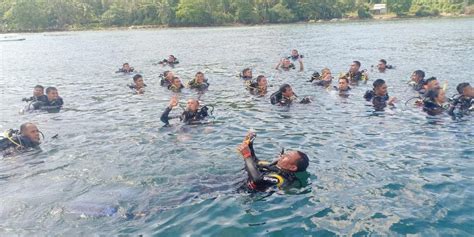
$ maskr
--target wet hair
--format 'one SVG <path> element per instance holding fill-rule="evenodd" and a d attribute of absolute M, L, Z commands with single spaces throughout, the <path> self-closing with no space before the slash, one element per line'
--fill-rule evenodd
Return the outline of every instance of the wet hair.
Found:
<path fill-rule="evenodd" d="M 434 88 L 429 90 L 425 93 L 425 97 L 431 99 L 429 100 L 434 101 L 439 95 L 442 89 L 438 87 L 436 88 Z"/>
<path fill-rule="evenodd" d="M 266 77 L 263 75 L 259 75 L 257 78 L 257 84 L 259 82 L 264 78 Z"/>
<path fill-rule="evenodd" d="M 345 80 L 347 84 L 348 83 L 349 85 L 349 79 L 345 76 L 341 76 L 341 78 L 340 76 L 338 80 Z"/>
<path fill-rule="evenodd" d="M 123 63 L 123 66 L 128 65 L 130 64 L 128 63 Z"/>
<path fill-rule="evenodd" d="M 326 73 L 331 73 L 330 69 L 328 68 L 323 68 L 321 71 L 321 75 L 324 76 L 328 74 Z"/>
<path fill-rule="evenodd" d="M 432 81 L 434 81 L 438 79 L 435 77 L 431 77 L 427 79 L 426 78 L 424 85 L 426 85 L 430 83 Z"/>
<path fill-rule="evenodd" d="M 289 84 L 284 84 L 280 86 L 279 91 L 281 93 L 282 93 L 286 92 L 288 88 L 292 88 L 291 87 Z"/>
<path fill-rule="evenodd" d="M 53 87 L 49 87 L 47 88 L 46 89 L 46 94 L 50 94 L 48 93 L 52 91 L 57 91 L 57 88 Z"/>
<path fill-rule="evenodd" d="M 137 74 L 133 76 L 133 81 L 135 82 L 139 79 L 143 77 L 141 76 L 143 75 Z"/>
<path fill-rule="evenodd" d="M 176 76 L 172 78 L 172 79 L 173 84 L 175 80 L 180 80 L 178 76 L 177 78 Z"/>
<path fill-rule="evenodd" d="M 168 71 L 164 71 L 163 74 L 164 78 L 165 76 L 166 78 L 171 71 L 167 70 Z"/>
<path fill-rule="evenodd" d="M 169 57 L 173 57 L 171 58 L 175 59 L 177 58 L 173 55 L 169 55 Z"/>
<path fill-rule="evenodd" d="M 388 62 L 384 59 L 380 59 L 379 61 L 383 63 L 385 66 L 387 63 Z"/>
<path fill-rule="evenodd" d="M 309 160 L 308 156 L 304 153 L 300 151 L 297 151 L 300 157 L 296 162 L 297 168 L 296 172 L 299 172 L 306 171 L 306 170 L 309 165 Z"/>
<path fill-rule="evenodd" d="M 200 71 L 199 71 L 195 74 L 195 78 L 196 77 L 199 75 L 204 75 L 204 73 Z"/>
<path fill-rule="evenodd" d="M 463 94 L 464 89 L 469 86 L 470 86 L 470 84 L 466 82 L 465 82 L 458 84 L 456 88 L 456 90 L 457 90 L 459 94 Z"/>
<path fill-rule="evenodd" d="M 385 84 L 385 81 L 382 79 L 378 79 L 373 82 L 373 87 L 374 89 L 379 87 Z"/>
<path fill-rule="evenodd" d="M 244 70 L 243 68 L 242 75 L 246 74 L 245 73 L 245 72 L 250 71 L 252 70 L 249 68 L 245 68 Z"/>
<path fill-rule="evenodd" d="M 44 90 L 44 87 L 41 85 L 37 85 L 33 88 L 35 89 L 39 89 Z"/>
<path fill-rule="evenodd" d="M 26 123 L 21 124 L 20 129 L 20 134 L 23 134 L 25 131 L 28 125 L 34 125 L 34 124 L 30 122 L 26 122 Z"/>
<path fill-rule="evenodd" d="M 422 78 L 426 77 L 425 76 L 425 72 L 421 70 L 418 70 L 414 71 L 414 74 Z"/>
<path fill-rule="evenodd" d="M 358 61 L 353 61 L 354 64 L 355 62 L 356 66 L 357 64 L 359 68 L 361 66 L 361 63 Z"/>

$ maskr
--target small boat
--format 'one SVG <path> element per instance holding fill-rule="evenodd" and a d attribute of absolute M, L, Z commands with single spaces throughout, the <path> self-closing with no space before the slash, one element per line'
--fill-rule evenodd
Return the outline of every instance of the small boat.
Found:
<path fill-rule="evenodd" d="M 2 37 L 4 38 L 0 38 L 0 42 L 4 42 L 15 41 L 23 41 L 27 39 L 23 38 L 16 38 Z"/>

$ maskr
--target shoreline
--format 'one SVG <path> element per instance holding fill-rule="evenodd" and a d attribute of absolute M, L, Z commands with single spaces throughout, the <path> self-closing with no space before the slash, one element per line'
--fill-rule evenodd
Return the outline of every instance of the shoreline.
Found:
<path fill-rule="evenodd" d="M 405 16 L 401 17 L 393 14 L 387 14 L 383 15 L 376 15 L 371 18 L 362 19 L 357 17 L 351 17 L 351 16 L 340 18 L 335 18 L 327 20 L 317 20 L 301 21 L 286 23 L 271 23 L 249 24 L 234 23 L 218 25 L 198 26 L 180 26 L 158 25 L 141 25 L 119 26 L 93 26 L 71 27 L 67 29 L 57 29 L 34 31 L 0 31 L 0 35 L 27 33 L 56 33 L 90 31 L 120 31 L 131 30 L 154 29 L 173 29 L 188 28 L 231 27 L 243 27 L 266 26 L 292 24 L 312 24 L 329 23 L 352 22 L 365 22 L 388 21 L 404 20 L 423 19 L 447 19 L 451 18 L 455 19 L 474 18 L 474 15 L 470 14 L 441 14 L 438 16 L 428 16 L 424 17 L 412 16 Z"/>

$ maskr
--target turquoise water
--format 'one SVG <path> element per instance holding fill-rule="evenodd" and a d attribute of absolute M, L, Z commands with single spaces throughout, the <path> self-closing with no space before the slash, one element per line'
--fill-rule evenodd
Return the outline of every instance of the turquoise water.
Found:
<path fill-rule="evenodd" d="M 191 28 L 148 30 L 22 34 L 23 42 L 0 42 L 0 77 L 1 83 L 0 130 L 18 127 L 21 122 L 36 122 L 46 136 L 41 152 L 0 159 L 0 235 L 102 235 L 217 236 L 292 236 L 379 235 L 466 236 L 474 234 L 474 164 L 474 133 L 472 116 L 458 121 L 445 117 L 429 118 L 417 108 L 403 103 L 415 94 L 405 85 L 412 71 L 422 69 L 430 76 L 437 76 L 441 82 L 448 81 L 448 95 L 454 94 L 456 85 L 464 80 L 473 83 L 472 58 L 474 41 L 473 28 L 474 18 L 284 25 L 229 28 Z M 259 133 L 255 146 L 260 159 L 274 159 L 281 148 L 304 150 L 310 157 L 308 185 L 302 189 L 255 195 L 236 192 L 237 187 L 245 178 L 242 160 L 234 150 L 249 128 Z M 167 68 L 152 65 L 172 52 L 182 62 L 173 70 L 186 82 L 198 71 L 203 71 L 211 83 L 210 90 L 199 98 L 203 103 L 215 105 L 215 123 L 204 126 L 162 128 L 159 118 L 172 94 L 159 86 L 158 75 Z M 347 99 L 305 82 L 313 72 L 327 66 L 336 74 L 347 70 L 352 60 L 360 60 L 368 70 L 382 57 L 397 68 L 384 74 L 370 73 L 371 80 L 382 78 L 388 82 L 390 95 L 398 97 L 397 108 L 376 114 L 361 98 L 370 85 L 357 86 Z M 266 74 L 274 92 L 281 83 L 290 83 L 299 96 L 312 96 L 314 103 L 307 105 L 295 105 L 288 109 L 270 106 L 268 97 L 260 98 L 249 95 L 236 76 L 243 67 L 252 67 L 255 75 Z M 18 114 L 24 105 L 20 98 L 29 97 L 35 84 L 57 86 L 66 108 L 58 114 Z M 132 95 L 126 86 L 132 77 L 113 73 L 125 60 L 141 72 L 148 87 L 145 95 Z M 305 72 L 280 72 L 273 70 L 280 56 L 286 55 L 291 48 L 298 48 L 305 57 Z M 197 96 L 196 92 L 186 91 L 180 96 L 181 100 Z M 50 138 L 59 133 L 58 139 Z"/>

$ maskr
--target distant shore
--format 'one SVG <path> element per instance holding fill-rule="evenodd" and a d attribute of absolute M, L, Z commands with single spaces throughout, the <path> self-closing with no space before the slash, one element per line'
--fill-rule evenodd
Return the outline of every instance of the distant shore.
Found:
<path fill-rule="evenodd" d="M 375 15 L 371 18 L 362 19 L 357 17 L 351 16 L 340 18 L 335 18 L 327 20 L 316 20 L 302 21 L 290 23 L 272 23 L 250 24 L 243 24 L 237 23 L 217 25 L 199 26 L 180 26 L 158 25 L 141 25 L 119 26 L 101 26 L 97 25 L 81 26 L 72 26 L 66 29 L 55 29 L 35 31 L 0 31 L 0 34 L 25 33 L 40 33 L 63 32 L 92 31 L 126 30 L 149 29 L 161 29 L 184 28 L 195 28 L 218 27 L 234 27 L 278 25 L 283 24 L 312 24 L 336 22 L 358 22 L 383 21 L 413 19 L 430 19 L 451 18 L 455 19 L 462 18 L 474 18 L 474 15 L 456 14 L 441 14 L 437 16 L 417 17 L 419 16 L 405 16 L 401 17 L 394 14 L 386 14 L 384 15 Z"/>

